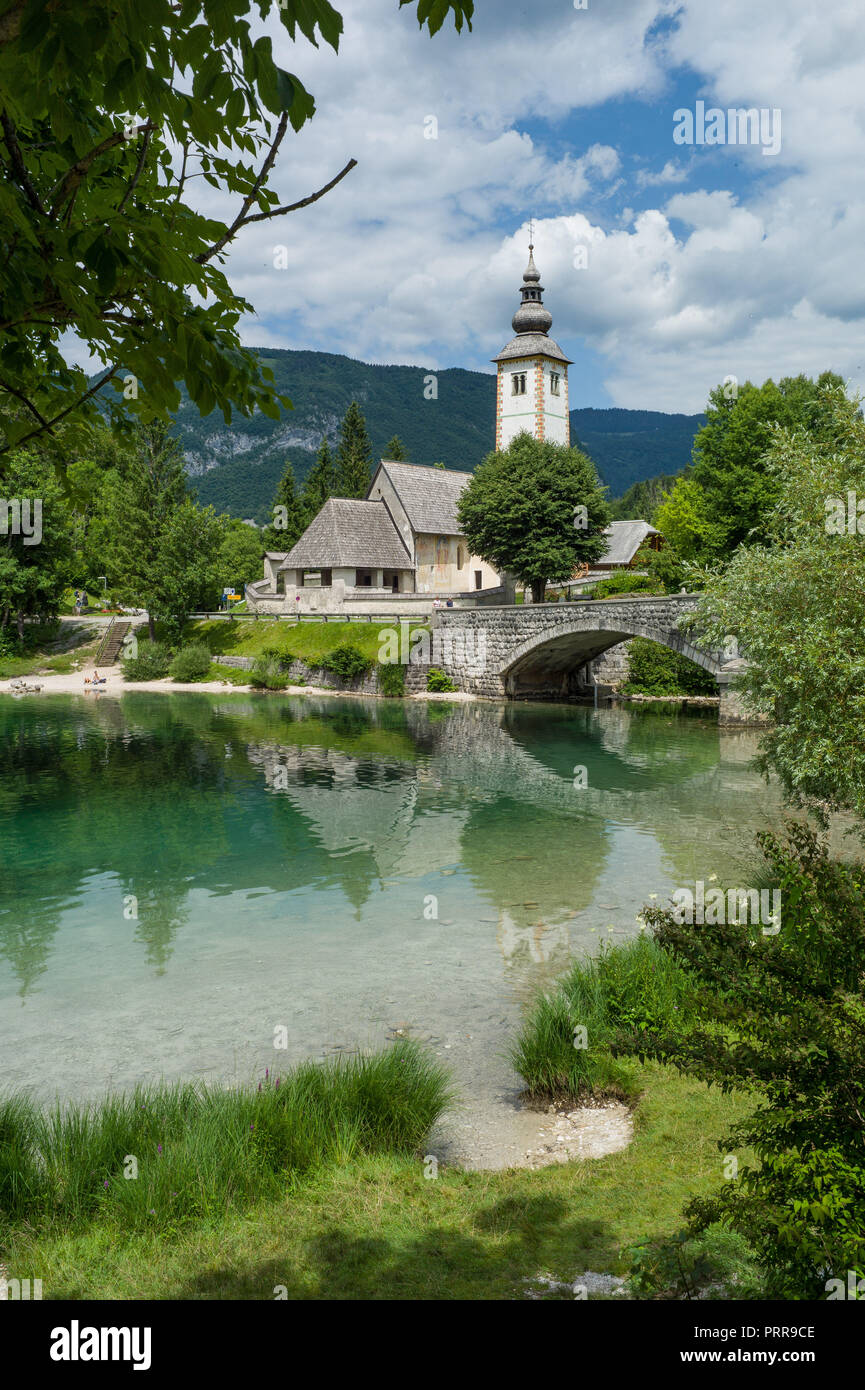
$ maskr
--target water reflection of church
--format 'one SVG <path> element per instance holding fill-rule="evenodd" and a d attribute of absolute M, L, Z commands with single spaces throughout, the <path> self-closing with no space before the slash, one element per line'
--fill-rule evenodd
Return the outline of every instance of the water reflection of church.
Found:
<path fill-rule="evenodd" d="M 507 965 L 564 968 L 571 951 L 570 931 L 575 918 L 592 904 L 610 852 L 607 828 L 611 794 L 630 819 L 644 823 L 657 821 L 658 776 L 676 785 L 676 796 L 696 815 L 713 804 L 712 787 L 719 775 L 716 743 L 708 748 L 705 775 L 694 771 L 694 749 L 689 748 L 686 783 L 668 738 L 662 750 L 654 726 L 625 718 L 597 721 L 592 711 L 566 713 L 573 743 L 554 738 L 539 748 L 524 709 L 517 720 L 509 710 L 481 705 L 456 705 L 431 724 L 426 706 L 404 706 L 408 734 L 417 756 L 369 757 L 336 749 L 270 740 L 247 744 L 246 753 L 275 797 L 285 798 L 334 867 L 340 866 L 348 887 L 351 862 L 368 864 L 368 887 L 462 871 L 489 907 L 501 953 Z M 587 791 L 574 791 L 572 763 L 594 757 L 603 760 L 604 774 L 592 774 Z M 426 890 L 418 885 L 418 914 Z M 543 708 L 546 726 L 555 715 Z"/>

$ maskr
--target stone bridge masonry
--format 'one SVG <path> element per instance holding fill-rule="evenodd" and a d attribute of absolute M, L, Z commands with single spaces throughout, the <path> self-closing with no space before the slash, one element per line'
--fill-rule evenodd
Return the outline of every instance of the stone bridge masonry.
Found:
<path fill-rule="evenodd" d="M 629 596 L 618 600 L 583 600 L 554 604 L 438 610 L 433 621 L 442 634 L 444 654 L 443 666 L 463 690 L 491 698 L 561 699 L 590 692 L 593 684 L 585 666 L 607 650 L 634 637 L 648 638 L 686 657 L 710 672 L 718 681 L 721 698 L 721 724 L 735 725 L 749 722 L 729 684 L 743 663 L 726 661 L 722 652 L 698 649 L 680 627 L 680 621 L 697 607 L 697 595 Z"/>

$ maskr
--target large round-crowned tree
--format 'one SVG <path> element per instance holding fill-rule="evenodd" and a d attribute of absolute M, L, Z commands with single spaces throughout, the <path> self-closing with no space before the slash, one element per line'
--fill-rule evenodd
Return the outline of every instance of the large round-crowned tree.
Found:
<path fill-rule="evenodd" d="M 593 462 L 577 448 L 539 440 L 524 432 L 514 439 L 507 450 L 492 453 L 480 464 L 460 497 L 458 516 L 470 549 L 500 571 L 509 571 L 531 589 L 534 602 L 543 601 L 546 583 L 569 580 L 580 563 L 597 561 L 607 548 L 604 532 L 610 521 L 610 510 Z"/>

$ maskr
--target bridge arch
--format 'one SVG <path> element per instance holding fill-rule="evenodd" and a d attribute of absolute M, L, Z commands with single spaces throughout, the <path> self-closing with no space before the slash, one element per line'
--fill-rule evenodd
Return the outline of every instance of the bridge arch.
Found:
<path fill-rule="evenodd" d="M 723 666 L 720 655 L 698 649 L 675 627 L 659 626 L 629 618 L 612 622 L 608 613 L 583 612 L 553 628 L 539 630 L 502 655 L 500 674 L 507 695 L 538 693 L 545 690 L 562 694 L 573 690 L 581 668 L 611 648 L 635 637 L 641 637 L 659 644 L 693 662 L 718 679 Z"/>

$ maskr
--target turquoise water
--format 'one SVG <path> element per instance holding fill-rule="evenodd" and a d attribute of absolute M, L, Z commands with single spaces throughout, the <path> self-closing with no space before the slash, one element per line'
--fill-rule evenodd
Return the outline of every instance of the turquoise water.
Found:
<path fill-rule="evenodd" d="M 640 904 L 701 878 L 748 884 L 755 830 L 781 820 L 778 795 L 749 769 L 756 745 L 751 734 L 722 734 L 712 722 L 670 714 L 546 706 L 454 705 L 241 695 L 129 694 L 122 699 L 0 697 L 0 1037 L 4 1085 L 79 1097 L 158 1078 L 250 1079 L 278 1063 L 382 1044 L 400 1030 L 426 1040 L 468 1085 L 505 1090 L 514 1082 L 502 1056 L 527 1000 L 557 977 L 572 954 L 637 933 Z"/>

